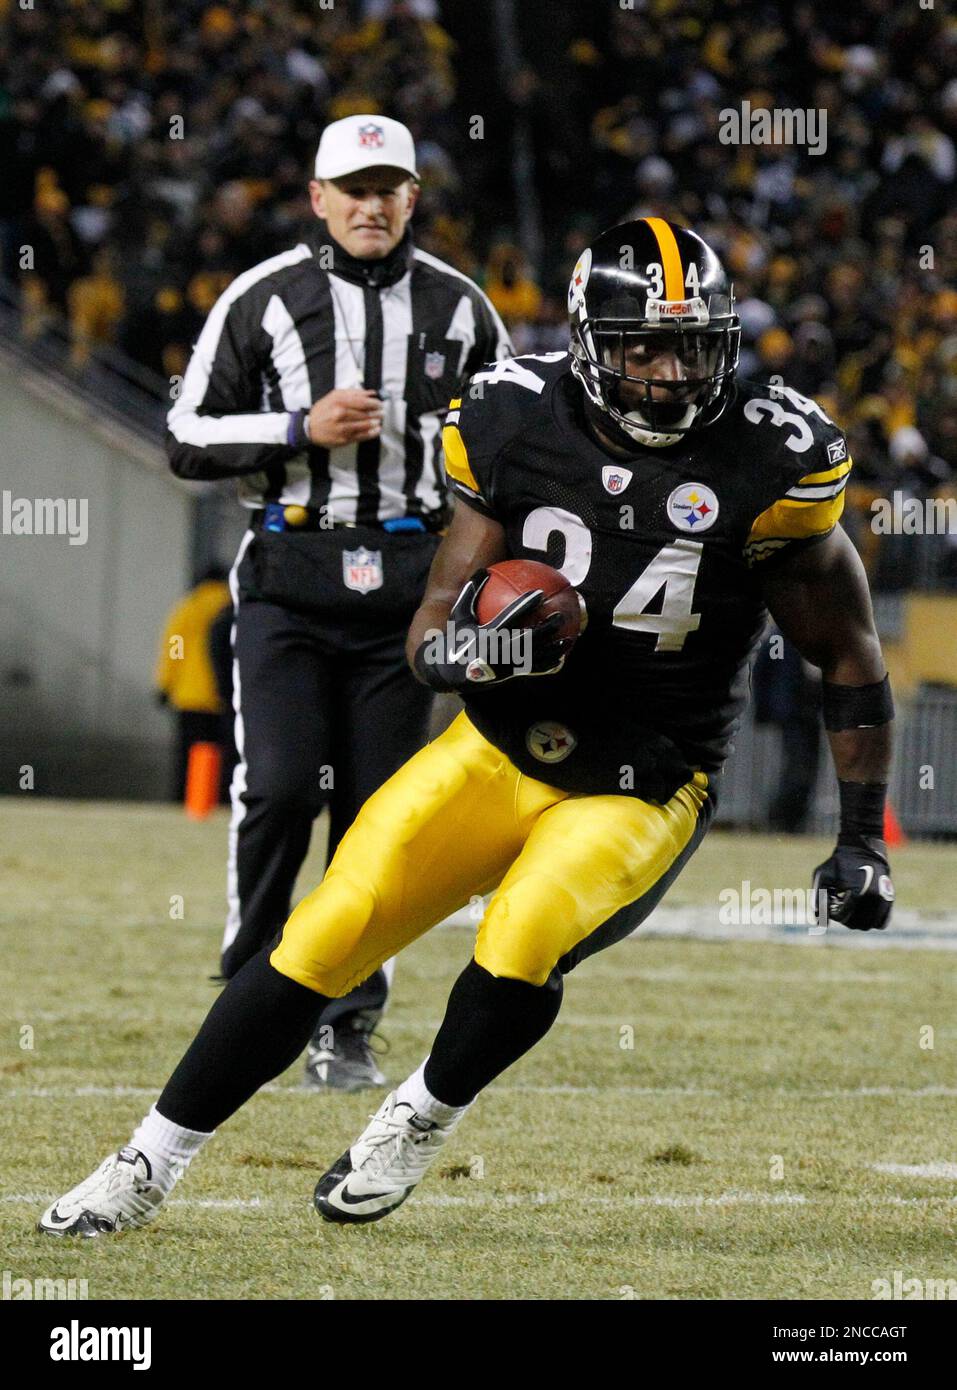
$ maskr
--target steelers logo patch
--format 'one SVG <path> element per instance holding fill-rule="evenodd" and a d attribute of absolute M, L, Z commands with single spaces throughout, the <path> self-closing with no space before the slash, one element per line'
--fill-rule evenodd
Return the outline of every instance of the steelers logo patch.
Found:
<path fill-rule="evenodd" d="M 568 289 L 568 314 L 575 314 L 584 304 L 584 296 L 589 277 L 592 261 L 592 253 L 590 248 L 586 248 L 582 253 L 572 273 Z"/>
<path fill-rule="evenodd" d="M 526 734 L 526 745 L 530 753 L 538 760 L 544 763 L 557 763 L 567 758 L 577 745 L 577 737 L 566 725 L 552 721 L 542 721 L 530 726 Z"/>
<path fill-rule="evenodd" d="M 672 491 L 666 504 L 668 517 L 678 530 L 688 533 L 696 533 L 706 530 L 713 525 L 718 515 L 719 505 L 718 500 L 713 490 L 703 484 L 691 482 L 681 485 Z"/>

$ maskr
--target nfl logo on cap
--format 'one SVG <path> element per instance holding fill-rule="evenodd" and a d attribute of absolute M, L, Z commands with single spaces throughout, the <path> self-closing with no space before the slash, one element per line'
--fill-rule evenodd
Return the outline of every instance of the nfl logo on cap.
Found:
<path fill-rule="evenodd" d="M 327 179 L 333 180 L 368 168 L 386 166 L 400 170 L 413 179 L 417 178 L 413 136 L 405 125 L 388 117 L 365 113 L 347 117 L 328 125 L 323 131 L 315 161 L 315 177 L 320 180 Z"/>
<path fill-rule="evenodd" d="M 375 149 L 382 148 L 384 144 L 384 131 L 380 125 L 373 123 L 369 123 L 358 127 L 358 138 L 360 147 L 367 149 Z"/>

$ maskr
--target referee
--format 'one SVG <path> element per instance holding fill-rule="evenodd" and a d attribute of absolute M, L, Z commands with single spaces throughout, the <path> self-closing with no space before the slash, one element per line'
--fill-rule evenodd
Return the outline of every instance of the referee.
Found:
<path fill-rule="evenodd" d="M 458 382 L 484 362 L 512 353 L 505 328 L 485 295 L 464 275 L 414 246 L 408 225 L 419 193 L 413 139 L 405 125 L 378 115 L 358 115 L 334 122 L 323 132 L 309 189 L 315 221 L 303 242 L 239 275 L 215 304 L 195 345 L 179 397 L 168 414 L 167 446 L 173 473 L 188 479 L 239 478 L 240 499 L 251 516 L 231 574 L 237 763 L 231 790 L 227 917 L 220 970 L 227 979 L 275 937 L 289 915 L 295 880 L 308 849 L 314 818 L 327 805 L 330 813 L 329 857 L 367 797 L 426 741 L 431 695 L 409 672 L 402 653 L 407 627 L 420 599 L 445 518 L 446 488 L 440 438 L 444 410 Z M 324 1013 L 306 1056 L 309 1084 L 348 1090 L 384 1084 L 368 1042 L 387 999 L 388 984 L 382 970 Z"/>

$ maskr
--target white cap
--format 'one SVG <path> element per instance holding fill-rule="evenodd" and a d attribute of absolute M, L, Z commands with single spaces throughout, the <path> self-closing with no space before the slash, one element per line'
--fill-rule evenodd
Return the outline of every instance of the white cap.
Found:
<path fill-rule="evenodd" d="M 315 178 L 320 179 L 335 179 L 367 168 L 387 166 L 400 169 L 417 179 L 413 138 L 408 128 L 398 121 L 379 115 L 352 115 L 329 125 L 323 130 L 315 162 Z"/>

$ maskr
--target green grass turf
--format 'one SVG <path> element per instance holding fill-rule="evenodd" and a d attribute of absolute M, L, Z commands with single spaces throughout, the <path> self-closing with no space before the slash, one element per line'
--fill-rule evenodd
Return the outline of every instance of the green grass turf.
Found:
<path fill-rule="evenodd" d="M 314 1180 L 362 1128 L 375 1098 L 319 1096 L 299 1091 L 296 1067 L 222 1129 L 154 1226 L 119 1238 L 75 1244 L 33 1234 L 37 1211 L 127 1139 L 211 1004 L 221 920 L 225 818 L 192 825 L 174 808 L 72 804 L 12 799 L 0 802 L 2 1048 L 0 1052 L 0 1264 L 15 1278 L 86 1278 L 90 1298 L 868 1298 L 877 1278 L 957 1278 L 955 1181 L 877 1173 L 872 1163 L 922 1164 L 957 1161 L 957 952 L 916 949 L 836 949 L 831 941 L 793 944 L 676 940 L 628 941 L 588 962 L 567 981 L 563 1014 L 547 1039 L 482 1097 L 419 1192 L 395 1216 L 373 1226 L 341 1229 L 323 1225 L 310 1207 Z M 426 1052 L 452 980 L 470 956 L 470 932 L 444 928 L 415 944 L 399 961 L 393 1005 L 384 1024 L 391 1077 L 407 1075 Z M 801 884 L 828 848 L 821 842 L 719 834 L 711 835 L 667 898 L 670 905 L 715 903 L 721 886 Z M 901 904 L 927 913 L 952 911 L 957 891 L 955 856 L 945 847 L 914 845 L 897 854 L 895 868 Z M 183 895 L 183 919 L 170 918 L 170 896 Z M 925 1025 L 934 1028 L 934 1049 L 919 1046 Z M 33 1050 L 20 1048 L 23 1027 L 33 1029 Z M 315 856 L 301 883 L 310 887 L 319 863 Z"/>

